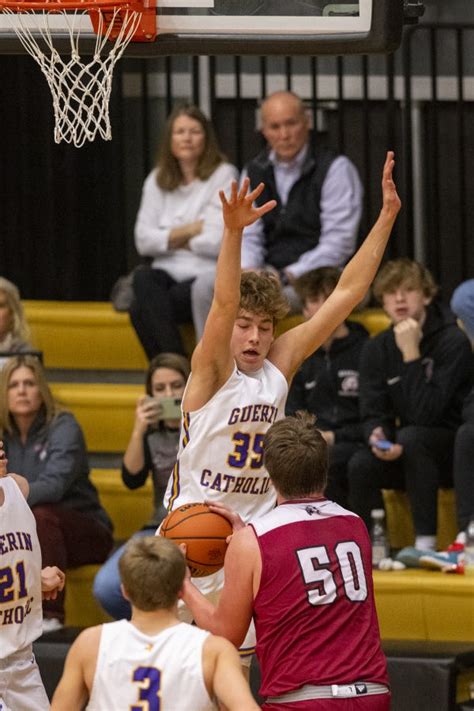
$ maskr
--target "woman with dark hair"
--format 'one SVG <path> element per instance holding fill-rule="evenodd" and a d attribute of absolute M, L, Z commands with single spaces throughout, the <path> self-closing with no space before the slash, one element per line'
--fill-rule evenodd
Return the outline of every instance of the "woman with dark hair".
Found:
<path fill-rule="evenodd" d="M 146 394 L 140 397 L 137 403 L 134 425 L 122 464 L 122 480 L 128 488 L 133 489 L 143 486 L 151 473 L 153 481 L 154 497 L 154 512 L 152 518 L 136 535 L 153 535 L 167 513 L 163 505 L 163 498 L 171 472 L 176 460 L 178 450 L 180 418 L 164 419 L 164 398 L 181 399 L 189 372 L 189 363 L 185 357 L 175 353 L 162 353 L 154 358 L 150 363 L 146 378 Z M 130 618 L 130 606 L 121 593 L 118 562 L 123 550 L 123 545 L 109 559 L 97 574 L 94 583 L 94 594 L 104 609 L 115 619 Z"/>
<path fill-rule="evenodd" d="M 35 517 L 42 558 L 42 566 L 56 565 L 63 570 L 91 563 L 103 563 L 113 546 L 112 523 L 100 503 L 96 489 L 90 481 L 86 446 L 81 428 L 72 413 L 64 410 L 55 402 L 39 360 L 34 356 L 22 355 L 8 359 L 0 375 L 0 437 L 3 441 L 9 470 L 25 477 L 29 483 L 28 502 Z M 44 628 L 47 632 L 61 627 L 64 622 L 64 590 L 55 599 L 43 602 Z"/>
<path fill-rule="evenodd" d="M 226 161 L 218 146 L 211 123 L 197 107 L 186 105 L 178 107 L 171 113 L 163 133 L 157 166 L 145 180 L 141 202 L 135 226 L 135 239 L 137 251 L 143 256 L 152 258 L 152 268 L 136 270 L 134 277 L 134 300 L 130 309 L 131 321 L 149 359 L 162 352 L 185 353 L 177 324 L 194 321 L 193 292 L 198 293 L 200 277 L 214 271 L 223 231 L 219 189 L 228 190 L 232 180 L 237 177 L 237 170 Z M 196 311 L 195 327 L 199 338 L 203 327 Z"/>

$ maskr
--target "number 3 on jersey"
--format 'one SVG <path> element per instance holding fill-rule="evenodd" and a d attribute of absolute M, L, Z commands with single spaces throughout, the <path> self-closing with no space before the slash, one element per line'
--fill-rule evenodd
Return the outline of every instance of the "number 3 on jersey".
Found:
<path fill-rule="evenodd" d="M 301 572 L 305 584 L 313 586 L 307 590 L 307 601 L 313 606 L 330 604 L 336 600 L 337 594 L 337 587 L 334 575 L 330 568 L 330 560 L 327 546 L 315 546 L 296 550 Z M 337 544 L 334 550 L 343 584 L 345 594 L 348 599 L 355 602 L 363 602 L 367 597 L 367 583 L 360 548 L 354 541 L 346 541 Z"/>
<path fill-rule="evenodd" d="M 161 697 L 160 693 L 161 677 L 161 671 L 155 667 L 137 667 L 133 673 L 132 679 L 141 687 L 137 703 L 130 707 L 130 711 L 160 711 L 161 707 Z"/>
<path fill-rule="evenodd" d="M 243 432 L 236 432 L 232 438 L 234 445 L 234 450 L 228 457 L 228 465 L 232 467 L 241 468 L 248 466 L 252 469 L 257 469 L 263 466 L 263 439 L 264 435 L 258 433 L 254 435 Z"/>

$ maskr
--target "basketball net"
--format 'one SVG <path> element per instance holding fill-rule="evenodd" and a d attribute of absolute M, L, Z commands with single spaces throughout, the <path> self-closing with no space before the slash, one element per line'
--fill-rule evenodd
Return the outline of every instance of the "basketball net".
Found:
<path fill-rule="evenodd" d="M 16 18 L 12 26 L 24 48 L 40 67 L 47 80 L 53 98 L 54 120 L 54 139 L 56 143 L 65 142 L 80 148 L 87 141 L 93 141 L 98 134 L 105 140 L 111 140 L 112 134 L 109 113 L 109 102 L 111 93 L 114 67 L 132 39 L 140 41 L 149 41 L 156 36 L 154 5 L 147 8 L 146 28 L 144 29 L 144 8 L 135 2 L 110 5 L 77 2 L 81 9 L 69 3 L 60 8 L 61 1 L 48 3 L 48 7 L 33 8 L 34 3 L 19 2 L 15 5 L 7 0 L 0 0 L 0 10 Z M 54 45 L 51 17 L 60 14 L 66 25 L 70 49 L 69 56 L 61 56 Z M 89 15 L 96 34 L 93 55 L 84 59 L 80 53 L 81 30 L 90 23 L 83 21 Z"/>

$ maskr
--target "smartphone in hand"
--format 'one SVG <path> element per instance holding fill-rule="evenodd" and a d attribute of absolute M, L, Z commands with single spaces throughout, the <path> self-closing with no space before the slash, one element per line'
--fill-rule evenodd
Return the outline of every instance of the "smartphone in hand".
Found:
<path fill-rule="evenodd" d="M 181 398 L 166 397 L 159 400 L 161 406 L 160 419 L 165 420 L 177 420 L 181 419 Z"/>
<path fill-rule="evenodd" d="M 382 451 L 385 451 L 390 450 L 393 445 L 393 443 L 387 440 L 383 439 L 379 439 L 373 443 L 373 446 L 378 449 Z"/>

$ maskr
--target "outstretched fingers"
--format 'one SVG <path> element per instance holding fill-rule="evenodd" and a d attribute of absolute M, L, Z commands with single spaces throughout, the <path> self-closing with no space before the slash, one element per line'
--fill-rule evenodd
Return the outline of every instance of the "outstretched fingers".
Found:
<path fill-rule="evenodd" d="M 391 211 L 398 212 L 401 206 L 401 202 L 397 192 L 395 183 L 393 177 L 393 171 L 395 164 L 394 155 L 394 151 L 388 151 L 387 154 L 383 170 L 382 182 L 383 200 L 384 207 L 389 208 Z"/>
<path fill-rule="evenodd" d="M 231 190 L 229 199 L 228 200 L 223 190 L 219 190 L 219 196 L 223 207 L 225 207 L 236 202 L 238 194 L 238 188 L 237 181 L 233 180 L 231 184 Z"/>

